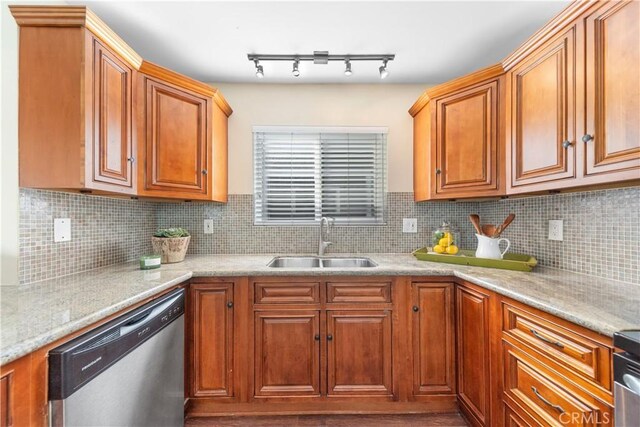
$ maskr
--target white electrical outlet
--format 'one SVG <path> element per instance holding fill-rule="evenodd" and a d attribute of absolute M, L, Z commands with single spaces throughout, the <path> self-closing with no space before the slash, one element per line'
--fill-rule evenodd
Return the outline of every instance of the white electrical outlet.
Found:
<path fill-rule="evenodd" d="M 70 218 L 54 218 L 54 242 L 63 242 L 71 240 L 71 222 Z"/>
<path fill-rule="evenodd" d="M 403 218 L 403 233 L 417 233 L 417 219 L 415 218 Z"/>
<path fill-rule="evenodd" d="M 205 219 L 204 222 L 204 234 L 213 234 L 213 219 Z"/>
<path fill-rule="evenodd" d="M 548 233 L 548 239 L 556 241 L 563 241 L 563 220 L 549 220 Z"/>

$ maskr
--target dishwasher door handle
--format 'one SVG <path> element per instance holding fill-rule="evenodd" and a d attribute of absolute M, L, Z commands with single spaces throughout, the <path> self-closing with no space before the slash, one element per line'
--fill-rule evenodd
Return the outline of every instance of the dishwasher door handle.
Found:
<path fill-rule="evenodd" d="M 169 300 L 160 305 L 155 307 L 151 310 L 144 316 L 140 318 L 133 320 L 120 328 L 120 338 L 128 334 L 153 320 L 163 313 L 166 309 L 176 302 L 182 295 L 178 295 L 173 298 Z"/>

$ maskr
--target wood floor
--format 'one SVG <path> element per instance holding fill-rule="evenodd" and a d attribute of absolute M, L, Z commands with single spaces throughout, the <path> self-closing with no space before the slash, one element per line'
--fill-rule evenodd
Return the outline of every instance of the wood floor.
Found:
<path fill-rule="evenodd" d="M 393 427 L 397 426 L 418 427 L 464 427 L 469 426 L 459 414 L 407 414 L 405 415 L 311 415 L 289 416 L 262 416 L 258 417 L 252 416 L 228 417 L 192 418 L 185 420 L 185 427 L 286 427 L 290 426 L 311 427 Z"/>

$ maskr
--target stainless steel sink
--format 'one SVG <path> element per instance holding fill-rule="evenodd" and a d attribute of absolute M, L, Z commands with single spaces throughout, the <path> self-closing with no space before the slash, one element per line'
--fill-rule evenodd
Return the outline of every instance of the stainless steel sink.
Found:
<path fill-rule="evenodd" d="M 364 268 L 375 267 L 378 265 L 369 258 L 359 257 L 351 257 L 347 258 L 333 257 L 308 257 L 283 256 L 279 257 L 276 257 L 267 264 L 268 267 L 277 268 Z"/>
<path fill-rule="evenodd" d="M 320 259 L 316 257 L 276 257 L 266 265 L 269 267 L 278 268 L 317 268 L 321 267 L 320 263 Z"/>
<path fill-rule="evenodd" d="M 322 267 L 327 268 L 366 268 L 375 267 L 378 265 L 369 258 L 358 257 L 356 258 L 325 258 L 321 259 Z"/>

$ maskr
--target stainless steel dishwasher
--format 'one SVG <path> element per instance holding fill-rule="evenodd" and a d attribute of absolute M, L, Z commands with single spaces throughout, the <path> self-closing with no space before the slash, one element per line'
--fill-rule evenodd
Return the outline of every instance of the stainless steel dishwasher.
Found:
<path fill-rule="evenodd" d="M 49 381 L 50 425 L 55 426 L 182 426 L 184 408 L 184 319 L 185 291 L 180 289 L 136 309 L 51 351 L 49 355 Z"/>
<path fill-rule="evenodd" d="M 615 427 L 638 427 L 640 424 L 640 330 L 627 330 L 614 333 L 614 346 L 624 351 L 623 352 L 614 354 L 614 379 Z"/>

